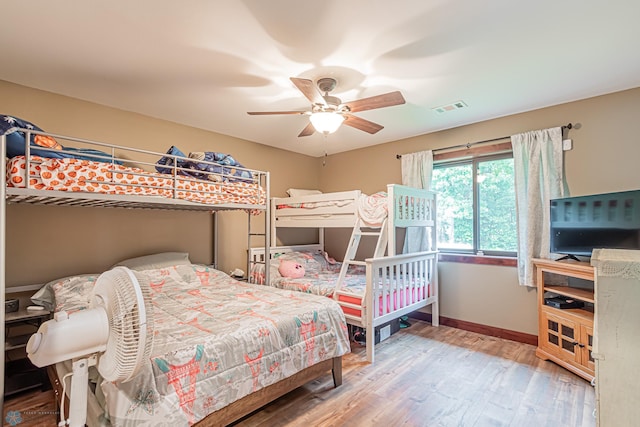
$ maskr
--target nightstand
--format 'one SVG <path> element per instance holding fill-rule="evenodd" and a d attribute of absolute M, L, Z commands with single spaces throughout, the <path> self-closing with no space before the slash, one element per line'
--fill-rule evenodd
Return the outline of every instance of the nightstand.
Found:
<path fill-rule="evenodd" d="M 5 397 L 22 391 L 38 387 L 49 388 L 47 375 L 44 369 L 35 367 L 26 356 L 25 348 L 29 337 L 35 332 L 42 323 L 50 318 L 51 313 L 45 310 L 41 311 L 32 311 L 24 309 L 18 311 L 5 314 Z"/>

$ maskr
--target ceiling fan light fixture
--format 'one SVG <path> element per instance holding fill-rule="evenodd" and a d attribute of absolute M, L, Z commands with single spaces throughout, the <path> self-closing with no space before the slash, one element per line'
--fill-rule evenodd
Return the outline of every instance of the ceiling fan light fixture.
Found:
<path fill-rule="evenodd" d="M 332 78 L 321 78 L 314 85 L 314 81 L 307 79 L 291 77 L 290 79 L 299 90 L 311 103 L 311 109 L 306 111 L 292 111 L 248 112 L 249 115 L 309 115 L 310 120 L 297 137 L 306 137 L 312 135 L 316 132 L 327 135 L 336 131 L 343 123 L 347 126 L 372 134 L 376 133 L 384 128 L 383 126 L 351 114 L 353 113 L 404 104 L 405 100 L 400 92 L 396 91 L 343 103 L 340 99 L 329 94 L 336 86 L 336 80 Z"/>
<path fill-rule="evenodd" d="M 343 115 L 338 113 L 332 112 L 316 112 L 310 115 L 310 120 L 316 131 L 322 133 L 326 134 L 333 133 L 338 129 L 345 119 Z"/>

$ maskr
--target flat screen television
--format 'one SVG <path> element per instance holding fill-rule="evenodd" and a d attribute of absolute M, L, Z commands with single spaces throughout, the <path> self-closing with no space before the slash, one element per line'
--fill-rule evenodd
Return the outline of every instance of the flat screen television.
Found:
<path fill-rule="evenodd" d="M 640 249 L 640 190 L 629 191 L 552 199 L 550 203 L 550 253 L 590 257 L 594 248 L 635 249 Z"/>

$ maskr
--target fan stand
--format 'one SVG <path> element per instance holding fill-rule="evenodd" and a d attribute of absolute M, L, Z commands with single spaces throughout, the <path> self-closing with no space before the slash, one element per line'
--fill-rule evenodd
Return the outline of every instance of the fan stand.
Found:
<path fill-rule="evenodd" d="M 91 355 L 91 356 L 74 360 L 72 366 L 72 371 L 70 397 L 69 419 L 64 421 L 64 393 L 62 397 L 61 410 L 61 420 L 58 425 L 61 427 L 68 425 L 71 427 L 84 427 L 86 423 L 87 415 L 88 374 L 88 370 L 89 366 L 95 366 L 97 361 L 97 355 Z"/>

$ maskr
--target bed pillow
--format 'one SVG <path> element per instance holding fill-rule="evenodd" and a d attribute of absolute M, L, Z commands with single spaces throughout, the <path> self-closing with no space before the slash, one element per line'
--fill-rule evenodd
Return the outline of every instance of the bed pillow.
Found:
<path fill-rule="evenodd" d="M 59 150 L 63 148 L 54 138 L 42 135 L 31 135 L 30 145 L 37 148 L 31 148 L 31 154 L 43 157 L 56 157 L 55 153 L 38 150 L 37 146 Z M 6 135 L 6 151 L 8 159 L 16 156 L 25 154 L 25 133 L 19 131 L 15 131 Z M 0 135 L 6 133 L 12 128 L 18 128 L 29 129 L 37 131 L 44 131 L 34 124 L 25 120 L 15 117 L 7 115 L 0 115 Z"/>
<path fill-rule="evenodd" d="M 191 265 L 189 258 L 189 254 L 184 252 L 163 252 L 165 253 L 160 253 L 131 258 L 120 261 L 111 267 L 112 268 L 119 266 L 123 266 L 138 271 L 161 268 L 179 265 Z"/>
<path fill-rule="evenodd" d="M 103 151 L 91 148 L 84 148 L 64 147 L 52 137 L 44 135 L 31 135 L 30 147 L 30 155 L 48 158 L 73 158 L 83 160 L 121 164 L 122 162 L 114 159 L 113 155 Z M 6 135 L 6 148 L 7 158 L 11 158 L 25 155 L 25 133 L 21 131 L 14 131 Z M 20 128 L 40 131 L 44 131 L 34 124 L 22 119 L 7 115 L 0 115 L 0 135 L 4 134 L 13 128 Z M 45 151 L 37 147 L 50 149 L 55 151 Z"/>
<path fill-rule="evenodd" d="M 291 188 L 286 191 L 286 193 L 291 197 L 297 197 L 301 196 L 314 195 L 321 194 L 323 193 L 319 190 L 309 189 L 299 189 Z"/>
<path fill-rule="evenodd" d="M 169 174 L 173 173 L 174 158 L 170 156 L 177 156 L 182 158 L 176 158 L 176 167 L 181 168 L 185 167 L 186 159 L 181 159 L 186 157 L 184 153 L 181 150 L 174 146 L 171 146 L 166 152 L 169 156 L 163 156 L 156 164 L 156 170 L 160 173 Z M 178 169 L 177 173 L 183 175 L 184 175 L 184 171 Z"/>
<path fill-rule="evenodd" d="M 214 152 L 191 152 L 188 157 L 193 160 L 188 163 L 187 167 L 195 171 L 202 171 L 201 173 L 197 172 L 191 172 L 188 174 L 199 179 L 215 181 L 215 182 L 224 181 L 234 182 L 243 180 L 239 178 L 244 178 L 249 181 L 252 177 L 252 173 L 244 169 L 244 166 L 237 161 L 229 154 Z M 210 162 L 214 164 L 205 163 L 203 162 Z"/>
<path fill-rule="evenodd" d="M 55 304 L 55 296 L 50 286 L 45 285 L 32 295 L 30 299 L 33 304 L 44 307 L 47 311 L 53 311 Z"/>
<path fill-rule="evenodd" d="M 35 304 L 40 305 L 51 311 L 65 311 L 72 312 L 87 309 L 90 304 L 91 293 L 99 274 L 86 274 L 82 275 L 76 275 L 50 281 L 31 297 L 31 301 Z"/>

